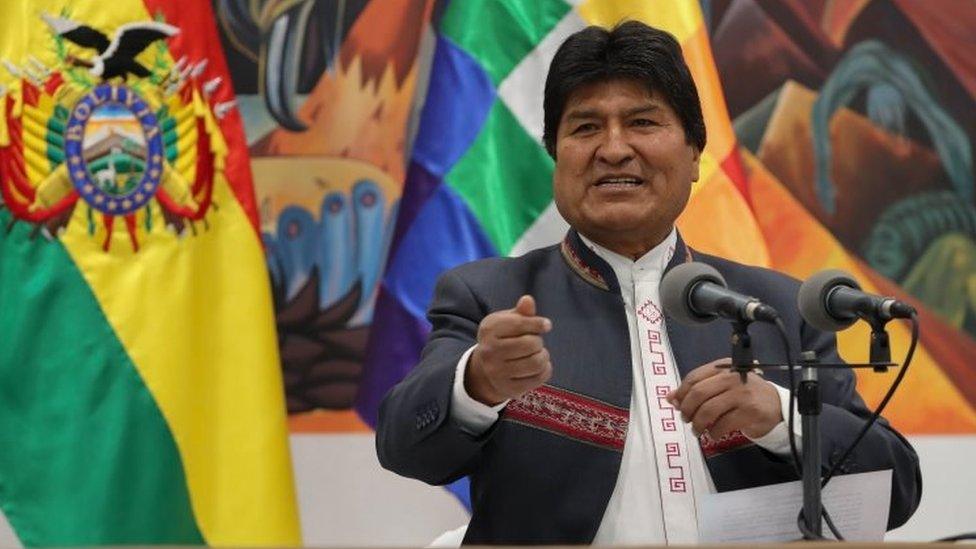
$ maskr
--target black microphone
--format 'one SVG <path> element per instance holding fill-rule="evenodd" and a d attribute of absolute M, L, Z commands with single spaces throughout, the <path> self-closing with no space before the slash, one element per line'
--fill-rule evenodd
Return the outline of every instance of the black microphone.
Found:
<path fill-rule="evenodd" d="M 826 331 L 839 331 L 845 329 L 861 318 L 873 323 L 886 322 L 895 318 L 909 318 L 916 312 L 912 306 L 890 297 L 879 296 L 863 292 L 855 279 L 844 271 L 833 269 L 819 272 L 808 279 L 801 285 L 797 299 L 798 307 L 802 317 L 810 324 L 819 329 Z"/>
<path fill-rule="evenodd" d="M 778 311 L 756 299 L 728 289 L 726 282 L 720 273 L 710 265 L 696 262 L 689 262 L 677 266 L 666 273 L 661 282 L 660 290 L 664 311 L 677 320 L 686 324 L 707 323 L 719 317 L 737 321 L 755 321 L 774 322 L 778 317 Z"/>

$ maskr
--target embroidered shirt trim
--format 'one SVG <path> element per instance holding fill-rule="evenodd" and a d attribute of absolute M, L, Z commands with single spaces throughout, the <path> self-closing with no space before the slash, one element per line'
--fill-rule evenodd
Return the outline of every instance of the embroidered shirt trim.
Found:
<path fill-rule="evenodd" d="M 570 243 L 568 237 L 561 242 L 561 252 L 568 265 L 582 278 L 589 283 L 605 291 L 609 291 L 609 286 L 603 276 L 597 271 L 585 263 L 579 256 Z"/>
<path fill-rule="evenodd" d="M 504 412 L 502 419 L 543 430 L 581 442 L 616 451 L 623 450 L 629 419 L 629 411 L 580 394 L 546 385 L 536 389 L 509 403 Z"/>

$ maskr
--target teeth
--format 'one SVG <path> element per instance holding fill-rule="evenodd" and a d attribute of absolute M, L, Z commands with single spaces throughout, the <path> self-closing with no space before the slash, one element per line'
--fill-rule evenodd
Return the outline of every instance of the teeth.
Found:
<path fill-rule="evenodd" d="M 623 184 L 636 185 L 640 184 L 640 180 L 633 178 L 607 178 L 600 180 L 599 184 Z"/>

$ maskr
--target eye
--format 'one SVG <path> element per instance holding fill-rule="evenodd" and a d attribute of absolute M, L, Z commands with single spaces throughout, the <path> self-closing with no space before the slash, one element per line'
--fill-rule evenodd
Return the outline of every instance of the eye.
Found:
<path fill-rule="evenodd" d="M 638 127 L 650 127 L 660 125 L 656 121 L 646 118 L 639 118 L 632 120 L 631 125 Z"/>
<path fill-rule="evenodd" d="M 575 134 L 591 132 L 597 130 L 597 124 L 590 122 L 586 123 L 583 123 L 575 127 L 572 133 Z"/>

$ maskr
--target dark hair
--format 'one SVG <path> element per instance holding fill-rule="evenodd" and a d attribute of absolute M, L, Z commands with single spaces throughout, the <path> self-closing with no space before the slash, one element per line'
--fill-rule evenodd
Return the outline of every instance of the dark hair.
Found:
<path fill-rule="evenodd" d="M 647 86 L 649 90 L 661 93 L 680 119 L 688 142 L 703 150 L 706 142 L 706 131 L 696 85 L 683 58 L 680 45 L 670 33 L 636 21 L 626 21 L 609 30 L 596 26 L 591 26 L 575 33 L 565 40 L 556 53 L 551 63 L 545 84 L 543 141 L 548 152 L 554 159 L 558 127 L 568 98 L 573 91 L 587 84 L 624 78 L 636 80 Z"/>

